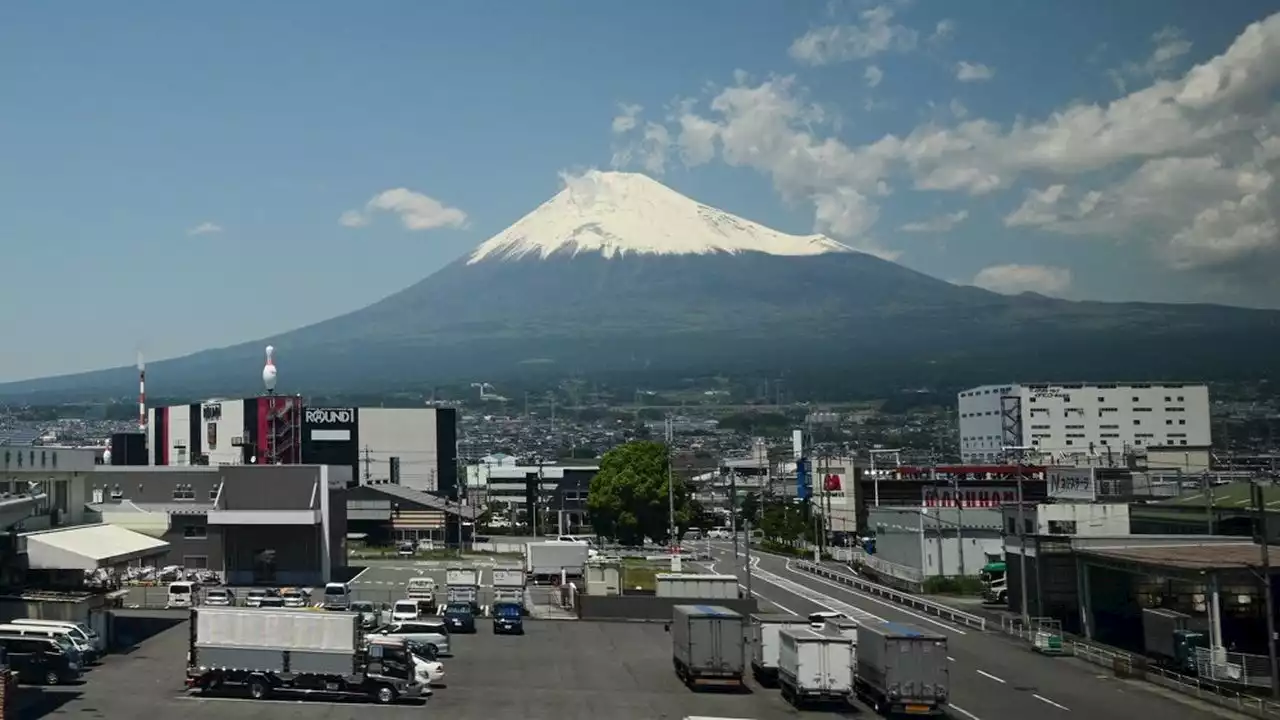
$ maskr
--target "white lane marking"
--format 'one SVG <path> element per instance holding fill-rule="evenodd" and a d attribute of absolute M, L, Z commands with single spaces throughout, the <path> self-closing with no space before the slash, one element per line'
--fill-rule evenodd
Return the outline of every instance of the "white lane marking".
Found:
<path fill-rule="evenodd" d="M 370 566 L 365 566 L 363 569 L 349 580 L 348 583 L 349 584 L 355 583 L 360 577 L 373 568 Z"/>
<path fill-rule="evenodd" d="M 1005 680 L 979 669 L 975 671 L 981 675 L 1002 684 L 1006 684 Z"/>
<path fill-rule="evenodd" d="M 948 704 L 949 708 L 965 716 L 971 720 L 980 720 L 977 716 L 962 708 L 953 704 Z"/>
<path fill-rule="evenodd" d="M 1050 705 L 1065 711 L 1069 711 L 1069 708 L 1062 705 L 1038 694 L 1033 694 L 1034 698 L 1043 702 Z"/>
<path fill-rule="evenodd" d="M 813 589 L 769 572 L 758 568 L 759 558 L 752 558 L 752 576 L 777 587 L 791 594 L 813 603 L 829 611 L 839 613 L 856 620 L 875 620 L 883 622 L 883 619 L 849 604 L 838 600 Z"/>
<path fill-rule="evenodd" d="M 786 563 L 787 571 L 848 593 L 912 617 L 924 622 L 940 627 L 950 632 L 960 635 L 968 635 L 965 631 L 932 617 L 916 612 L 904 606 L 861 593 L 847 586 L 840 585 L 815 575 L 800 572 L 792 569 L 790 559 Z"/>
<path fill-rule="evenodd" d="M 784 613 L 792 615 L 797 615 L 798 613 L 775 601 L 769 599 L 752 589 L 752 596 L 757 599 L 763 601 L 776 607 Z M 744 590 L 747 590 L 746 586 L 740 583 L 739 587 Z"/>

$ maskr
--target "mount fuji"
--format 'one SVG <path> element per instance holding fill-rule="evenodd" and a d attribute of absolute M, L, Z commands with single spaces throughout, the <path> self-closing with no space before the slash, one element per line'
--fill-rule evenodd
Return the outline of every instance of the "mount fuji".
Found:
<path fill-rule="evenodd" d="M 263 345 L 274 345 L 281 368 L 281 391 L 315 393 L 374 392 L 460 382 L 577 374 L 596 378 L 720 374 L 786 374 L 794 383 L 837 384 L 845 391 L 873 393 L 887 387 L 944 387 L 1010 380 L 1191 380 L 1265 377 L 1280 354 L 1280 312 L 1207 305 L 1075 302 L 1028 294 L 1011 297 L 943 281 L 861 252 L 821 235 L 792 236 L 696 202 L 641 174 L 593 172 L 567 181 L 565 189 L 478 248 L 416 284 L 360 310 L 273 337 L 151 364 L 147 374 L 163 394 L 209 395 L 257 391 Z M 0 397 L 63 398 L 128 394 L 136 376 L 130 367 L 0 385 Z"/>

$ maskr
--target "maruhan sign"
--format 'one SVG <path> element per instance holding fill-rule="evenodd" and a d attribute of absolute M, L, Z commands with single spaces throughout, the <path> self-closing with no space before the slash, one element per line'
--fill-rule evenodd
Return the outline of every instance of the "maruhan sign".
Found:
<path fill-rule="evenodd" d="M 1081 501 L 1090 502 L 1096 500 L 1097 494 L 1097 486 L 1094 468 L 1062 467 L 1064 468 L 1047 468 L 1046 473 L 1047 497 L 1058 500 Z"/>
<path fill-rule="evenodd" d="M 356 413 L 354 408 L 308 408 L 305 412 L 305 422 L 309 425 L 349 425 L 355 422 Z"/>

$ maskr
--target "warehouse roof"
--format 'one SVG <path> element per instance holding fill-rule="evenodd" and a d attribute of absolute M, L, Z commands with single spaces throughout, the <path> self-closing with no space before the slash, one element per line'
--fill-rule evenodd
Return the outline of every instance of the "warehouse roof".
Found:
<path fill-rule="evenodd" d="M 26 533 L 28 559 L 32 569 L 93 570 L 164 554 L 169 548 L 169 543 L 128 529 L 106 524 L 99 524 Z"/>
<path fill-rule="evenodd" d="M 1219 570 L 1257 568 L 1262 566 L 1261 545 L 1246 541 L 1240 543 L 1194 544 L 1117 548 L 1082 549 L 1077 552 L 1082 556 L 1150 566 L 1186 570 Z M 1280 562 L 1280 546 L 1270 546 L 1269 550 L 1276 562 Z"/>
<path fill-rule="evenodd" d="M 1216 486 L 1211 489 L 1211 499 L 1215 509 L 1224 510 L 1252 510 L 1252 501 L 1250 492 L 1251 482 L 1235 482 Z M 1205 491 L 1197 490 L 1188 494 L 1148 503 L 1148 506 L 1163 508 L 1191 508 L 1203 512 L 1206 502 Z M 1280 511 L 1280 485 L 1262 483 L 1264 505 L 1270 511 Z"/>

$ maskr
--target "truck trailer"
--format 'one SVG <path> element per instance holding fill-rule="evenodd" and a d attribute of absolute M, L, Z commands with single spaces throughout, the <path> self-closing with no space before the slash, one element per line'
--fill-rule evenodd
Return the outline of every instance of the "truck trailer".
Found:
<path fill-rule="evenodd" d="M 854 640 L 841 634 L 804 627 L 782 629 L 779 633 L 778 681 L 783 699 L 798 708 L 807 703 L 817 702 L 846 704 L 853 691 L 853 677 L 856 660 L 854 654 Z"/>
<path fill-rule="evenodd" d="M 673 609 L 673 619 L 670 627 L 673 643 L 673 663 L 677 676 L 691 689 L 703 686 L 715 686 L 744 687 L 745 653 L 744 617 L 724 607 L 705 605 L 675 605 Z"/>
<path fill-rule="evenodd" d="M 479 614 L 481 609 L 479 602 L 479 569 L 469 567 L 453 566 L 446 569 L 446 603 L 451 604 L 465 604 L 471 607 L 473 614 Z"/>
<path fill-rule="evenodd" d="M 212 691 L 228 687 L 244 687 L 254 699 L 264 699 L 276 693 L 363 697 L 384 704 L 429 693 L 417 677 L 413 660 L 405 639 L 365 636 L 358 613 L 230 607 L 195 607 L 191 612 L 186 686 L 189 690 Z"/>
<path fill-rule="evenodd" d="M 584 542 L 556 541 L 526 542 L 525 569 L 528 579 L 533 582 L 544 580 L 558 582 L 562 576 L 568 578 L 581 578 L 584 574 L 590 551 L 589 545 Z"/>
<path fill-rule="evenodd" d="M 934 716 L 943 715 L 949 692 L 949 672 L 946 637 L 905 623 L 878 621 L 865 621 L 859 625 L 854 686 L 855 694 L 881 715 L 911 715 Z"/>
<path fill-rule="evenodd" d="M 1165 608 L 1142 608 L 1142 618 L 1145 652 L 1161 665 L 1186 674 L 1197 673 L 1196 649 L 1208 647 L 1208 634 L 1192 626 L 1193 618 L 1188 614 Z"/>
<path fill-rule="evenodd" d="M 750 615 L 747 633 L 751 656 L 751 667 L 753 675 L 757 681 L 766 686 L 776 685 L 778 671 L 779 649 L 779 632 L 783 629 L 808 627 L 808 620 L 800 615 L 758 613 Z"/>
<path fill-rule="evenodd" d="M 524 570 L 518 567 L 500 567 L 492 569 L 494 606 L 501 604 L 514 604 L 519 606 L 523 612 L 525 605 L 525 595 L 526 576 Z"/>

